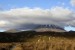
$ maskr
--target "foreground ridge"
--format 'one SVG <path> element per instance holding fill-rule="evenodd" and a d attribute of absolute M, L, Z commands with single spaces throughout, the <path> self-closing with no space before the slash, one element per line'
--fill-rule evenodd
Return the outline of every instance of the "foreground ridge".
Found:
<path fill-rule="evenodd" d="M 23 32 L 10 33 L 4 32 L 0 32 L 0 50 L 75 50 L 75 32 L 71 31 L 72 32 L 42 32 L 28 31 L 21 31 Z"/>

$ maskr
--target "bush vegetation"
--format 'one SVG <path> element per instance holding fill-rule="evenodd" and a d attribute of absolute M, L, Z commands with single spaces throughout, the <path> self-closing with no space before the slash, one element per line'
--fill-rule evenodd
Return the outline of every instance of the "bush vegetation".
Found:
<path fill-rule="evenodd" d="M 75 50 L 75 32 L 42 32 L 28 31 L 24 31 L 24 32 L 10 33 L 1 32 L 0 35 L 0 50 Z"/>

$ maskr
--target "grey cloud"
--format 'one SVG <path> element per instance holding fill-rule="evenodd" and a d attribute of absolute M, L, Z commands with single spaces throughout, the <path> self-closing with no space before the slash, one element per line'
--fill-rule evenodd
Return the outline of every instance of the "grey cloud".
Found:
<path fill-rule="evenodd" d="M 5 28 L 14 28 L 18 26 L 18 25 L 22 25 L 24 23 L 25 24 L 29 23 L 38 24 L 55 24 L 60 26 L 63 27 L 67 25 L 75 26 L 75 21 L 74 23 L 75 18 L 75 14 L 74 16 L 75 12 L 72 11 L 67 8 L 59 7 L 54 7 L 50 9 L 34 8 L 33 9 L 27 8 L 19 8 L 13 9 L 6 11 L 1 11 L 0 14 L 0 22 L 1 24 L 0 27 L 3 27 L 1 25 L 4 25 Z M 5 25 L 2 23 L 1 22 L 1 21 L 5 21 Z M 6 21 L 7 21 L 7 22 L 6 23 Z"/>

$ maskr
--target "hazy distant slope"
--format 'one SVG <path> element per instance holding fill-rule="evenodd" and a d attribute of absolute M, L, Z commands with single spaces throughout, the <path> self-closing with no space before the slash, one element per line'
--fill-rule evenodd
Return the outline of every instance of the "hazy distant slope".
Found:
<path fill-rule="evenodd" d="M 8 32 L 13 32 L 11 33 L 22 31 L 22 30 L 25 31 L 30 31 L 30 30 L 39 32 L 48 31 L 61 32 L 67 32 L 64 30 L 65 29 L 61 27 L 56 25 L 50 24 L 25 24 L 27 25 L 22 25 L 22 27 L 20 26 L 16 29 L 12 29 L 5 31 Z"/>
<path fill-rule="evenodd" d="M 19 30 L 15 29 L 11 29 L 4 32 L 13 33 L 21 31 Z"/>

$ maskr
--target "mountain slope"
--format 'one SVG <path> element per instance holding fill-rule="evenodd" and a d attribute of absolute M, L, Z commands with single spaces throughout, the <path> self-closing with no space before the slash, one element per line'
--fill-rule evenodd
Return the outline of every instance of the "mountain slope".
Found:
<path fill-rule="evenodd" d="M 60 32 L 66 32 L 64 29 L 56 25 L 39 25 L 35 30 L 35 31 L 40 32 L 49 31 Z"/>
<path fill-rule="evenodd" d="M 6 32 L 13 32 L 11 33 L 22 31 L 32 31 L 41 32 L 48 31 L 61 32 L 65 32 L 64 28 L 61 27 L 56 25 L 50 24 L 28 24 L 20 26 L 16 29 L 7 30 Z"/>

